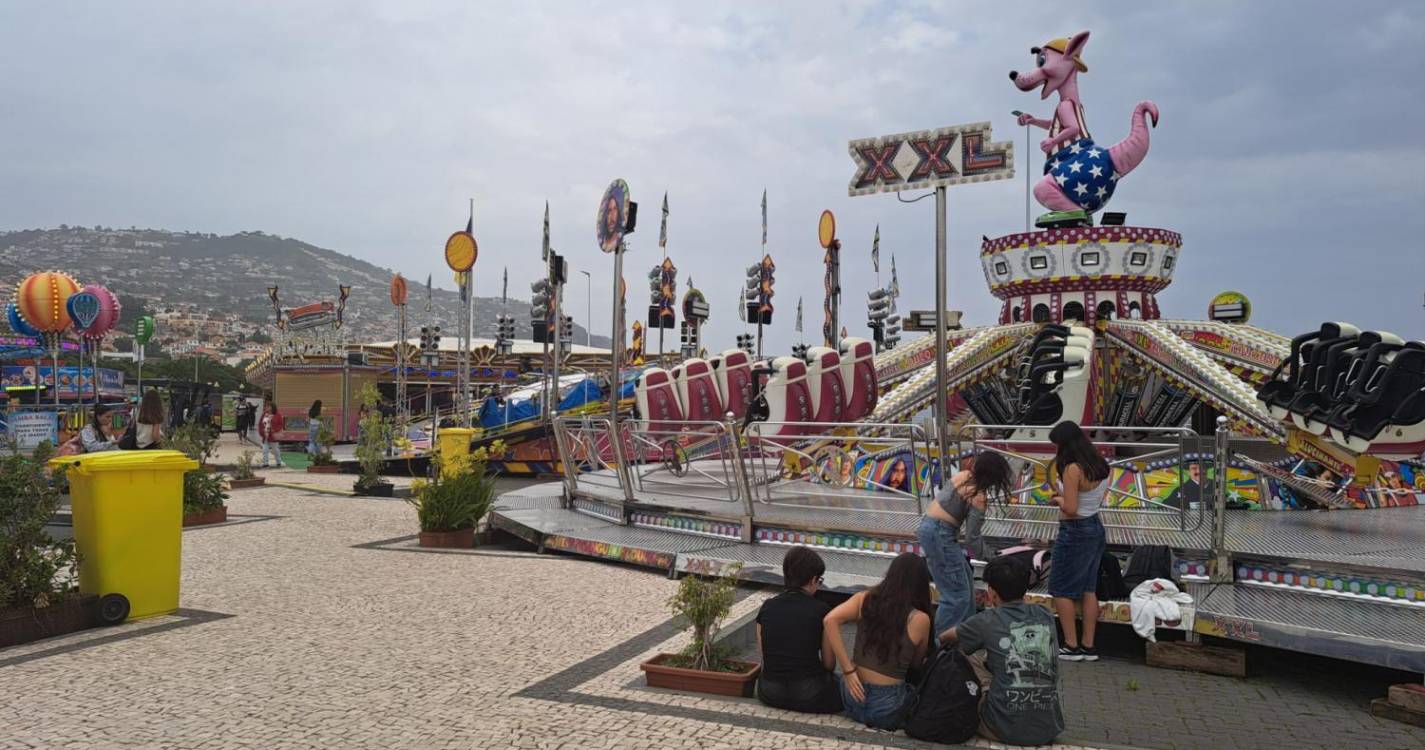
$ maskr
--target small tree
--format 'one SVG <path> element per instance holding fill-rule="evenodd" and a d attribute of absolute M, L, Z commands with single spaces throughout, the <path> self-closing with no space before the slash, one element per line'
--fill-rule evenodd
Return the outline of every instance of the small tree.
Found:
<path fill-rule="evenodd" d="M 334 442 L 334 436 L 331 429 L 324 419 L 319 424 L 316 439 L 318 451 L 312 458 L 312 464 L 320 466 L 331 465 L 335 464 L 331 449 Z"/>
<path fill-rule="evenodd" d="M 219 507 L 228 496 L 223 491 L 223 474 L 209 472 L 206 467 L 206 461 L 214 452 L 217 440 L 217 432 L 206 426 L 195 423 L 187 423 L 175 429 L 166 439 L 166 447 L 183 453 L 200 464 L 199 469 L 184 473 L 184 513 L 189 514 L 210 510 Z"/>
<path fill-rule="evenodd" d="M 366 407 L 366 413 L 360 421 L 360 434 L 355 452 L 360 468 L 360 477 L 357 483 L 358 488 L 368 488 L 381 483 L 381 472 L 385 466 L 387 446 L 390 440 L 391 426 L 379 409 L 380 397 L 379 391 L 374 384 L 366 383 L 360 394 L 361 403 Z"/>
<path fill-rule="evenodd" d="M 736 649 L 716 642 L 716 637 L 735 600 L 736 586 L 741 564 L 729 568 L 724 577 L 706 577 L 690 574 L 683 578 L 676 593 L 667 602 L 674 616 L 685 620 L 692 631 L 692 642 L 678 657 L 676 666 L 707 671 L 727 671 L 731 667 L 727 663 Z"/>

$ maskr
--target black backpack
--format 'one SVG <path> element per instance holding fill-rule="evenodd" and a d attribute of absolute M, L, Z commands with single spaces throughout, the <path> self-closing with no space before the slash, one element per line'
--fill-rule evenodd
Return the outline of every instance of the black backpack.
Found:
<path fill-rule="evenodd" d="M 982 690 L 975 673 L 962 652 L 955 645 L 940 649 L 930 661 L 918 686 L 917 697 L 903 728 L 907 735 L 916 739 L 945 744 L 960 744 L 975 736 L 979 723 L 979 706 Z"/>
<path fill-rule="evenodd" d="M 1100 600 L 1120 600 L 1127 599 L 1130 593 L 1130 588 L 1126 585 L 1120 563 L 1117 557 L 1105 550 L 1101 557 L 1096 589 L 1096 594 Z"/>
<path fill-rule="evenodd" d="M 1173 580 L 1174 561 L 1172 550 L 1166 546 L 1140 546 L 1134 548 L 1123 576 L 1123 583 L 1130 592 L 1144 581 L 1157 578 Z"/>

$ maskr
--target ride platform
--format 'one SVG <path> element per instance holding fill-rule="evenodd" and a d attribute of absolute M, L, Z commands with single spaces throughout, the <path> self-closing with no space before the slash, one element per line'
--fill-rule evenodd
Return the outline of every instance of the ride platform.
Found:
<path fill-rule="evenodd" d="M 1107 510 L 1103 513 L 1110 550 L 1123 558 L 1139 545 L 1165 545 L 1174 549 L 1178 577 L 1195 602 L 1182 621 L 1161 626 L 1204 635 L 1425 673 L 1425 506 L 1365 511 L 1225 512 L 1225 551 L 1232 568 L 1229 582 L 1210 583 L 1212 511 Z M 666 475 L 667 467 L 630 465 L 622 482 L 615 466 L 579 474 L 572 480 L 535 485 L 500 496 L 490 518 L 492 526 L 548 550 L 657 568 L 671 574 L 739 575 L 744 580 L 780 585 L 782 557 L 789 546 L 800 544 L 817 549 L 826 562 L 825 588 L 849 594 L 877 583 L 896 554 L 919 551 L 915 536 L 924 500 L 877 490 L 830 487 L 810 482 L 777 482 L 753 486 L 753 497 L 741 497 L 720 460 L 703 460 L 681 467 L 682 476 Z M 993 506 L 983 529 L 988 545 L 997 549 L 1029 539 L 1050 541 L 1057 526 L 1051 506 Z M 1100 621 L 1130 623 L 1128 602 L 1101 602 Z M 1047 592 L 1035 589 L 1029 599 L 1047 605 Z"/>

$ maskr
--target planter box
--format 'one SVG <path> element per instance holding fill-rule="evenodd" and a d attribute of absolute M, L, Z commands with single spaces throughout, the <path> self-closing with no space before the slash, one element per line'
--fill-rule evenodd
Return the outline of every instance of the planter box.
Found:
<path fill-rule="evenodd" d="M 306 473 L 329 474 L 339 473 L 342 468 L 338 465 L 334 464 L 322 465 L 317 465 L 309 465 L 306 469 Z"/>
<path fill-rule="evenodd" d="M 233 490 L 257 487 L 265 484 L 265 477 L 255 477 L 250 479 L 229 479 L 229 488 Z"/>
<path fill-rule="evenodd" d="M 659 654 L 639 666 L 645 673 L 647 686 L 735 697 L 753 697 L 756 678 L 760 672 L 760 664 L 737 661 L 731 663 L 742 668 L 737 672 L 713 672 L 669 666 L 664 663 L 675 655 Z"/>
<path fill-rule="evenodd" d="M 183 518 L 183 527 L 187 527 L 213 524 L 225 522 L 227 518 L 227 507 L 224 505 L 208 510 L 185 514 Z"/>
<path fill-rule="evenodd" d="M 93 627 L 100 624 L 95 612 L 95 605 L 98 599 L 97 595 L 72 594 L 60 597 L 58 601 L 44 608 L 20 607 L 0 610 L 0 648 L 17 645 Z"/>
<path fill-rule="evenodd" d="M 371 485 L 363 485 L 358 482 L 353 485 L 354 491 L 361 496 L 378 497 L 389 498 L 393 496 L 394 484 L 386 482 L 381 482 Z"/>
<path fill-rule="evenodd" d="M 475 530 L 474 528 L 442 532 L 429 532 L 423 531 L 419 533 L 419 546 L 437 548 L 470 548 L 474 546 Z"/>

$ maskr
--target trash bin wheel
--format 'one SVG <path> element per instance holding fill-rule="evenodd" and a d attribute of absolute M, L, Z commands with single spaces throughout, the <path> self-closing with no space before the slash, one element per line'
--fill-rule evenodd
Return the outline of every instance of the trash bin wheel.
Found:
<path fill-rule="evenodd" d="M 102 596 L 98 603 L 98 617 L 102 625 L 116 625 L 126 620 L 130 611 L 130 602 L 123 594 L 112 593 Z"/>

